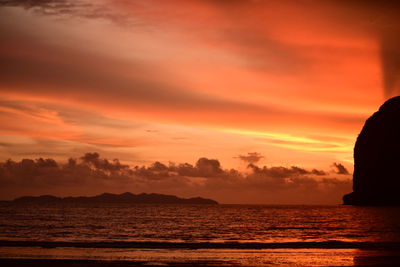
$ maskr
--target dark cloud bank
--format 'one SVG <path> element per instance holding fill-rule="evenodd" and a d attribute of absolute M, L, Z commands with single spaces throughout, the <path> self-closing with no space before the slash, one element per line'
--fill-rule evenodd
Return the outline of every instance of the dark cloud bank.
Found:
<path fill-rule="evenodd" d="M 71 158 L 64 164 L 51 159 L 23 159 L 18 162 L 11 160 L 0 163 L 0 181 L 2 185 L 0 192 L 3 199 L 10 199 L 24 195 L 33 195 L 52 194 L 62 196 L 91 195 L 104 192 L 119 193 L 127 191 L 138 193 L 144 192 L 151 193 L 164 193 L 173 194 L 183 197 L 199 196 L 213 198 L 222 203 L 267 203 L 276 204 L 280 203 L 307 204 L 339 204 L 343 193 L 349 191 L 351 187 L 351 181 L 350 177 L 343 179 L 336 178 L 340 172 L 339 167 L 337 172 L 327 172 L 315 169 L 309 170 L 295 166 L 289 167 L 271 167 L 249 164 L 247 170 L 243 172 L 233 169 L 223 169 L 219 161 L 215 159 L 201 158 L 194 165 L 187 163 L 170 163 L 166 165 L 160 162 L 155 162 L 149 166 L 130 166 L 123 164 L 116 159 L 112 160 L 101 158 L 98 153 L 87 153 L 78 159 Z"/>

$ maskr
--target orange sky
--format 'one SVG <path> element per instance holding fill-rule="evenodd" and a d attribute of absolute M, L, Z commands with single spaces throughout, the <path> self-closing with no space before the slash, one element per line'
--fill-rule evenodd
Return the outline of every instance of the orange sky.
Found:
<path fill-rule="evenodd" d="M 109 158 L 117 158 L 126 163 L 148 165 L 155 161 L 194 162 L 200 157 L 217 158 L 225 168 L 246 168 L 238 156 L 252 151 L 264 155 L 260 162 L 269 166 L 297 166 L 328 170 L 333 162 L 340 162 L 352 172 L 352 150 L 355 139 L 365 120 L 389 97 L 397 94 L 400 54 L 396 51 L 399 28 L 395 2 L 353 1 L 247 1 L 243 0 L 167 1 L 158 0 L 138 1 L 109 0 L 89 1 L 39 1 L 38 5 L 29 1 L 10 1 L 0 7 L 0 124 L 0 160 L 45 157 L 61 160 L 94 150 Z"/>

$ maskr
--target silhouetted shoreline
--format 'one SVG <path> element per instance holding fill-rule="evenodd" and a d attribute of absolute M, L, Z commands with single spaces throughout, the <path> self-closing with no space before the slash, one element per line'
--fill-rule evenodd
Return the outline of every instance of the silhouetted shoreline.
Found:
<path fill-rule="evenodd" d="M 59 204 L 70 203 L 117 203 L 140 204 L 199 204 L 214 205 L 219 203 L 215 200 L 198 197 L 192 198 L 181 198 L 172 195 L 156 194 L 155 193 L 149 194 L 144 193 L 140 194 L 134 194 L 128 192 L 121 194 L 102 193 L 104 194 L 91 197 L 82 196 L 78 197 L 65 197 L 63 198 L 50 195 L 34 196 L 26 196 L 18 198 L 10 202 L 14 203 L 23 204 L 44 204 L 55 203 Z"/>

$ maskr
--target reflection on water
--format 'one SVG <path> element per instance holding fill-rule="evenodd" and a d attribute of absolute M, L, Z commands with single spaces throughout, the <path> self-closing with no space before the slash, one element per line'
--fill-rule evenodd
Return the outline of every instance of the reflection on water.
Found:
<path fill-rule="evenodd" d="M 284 249 L 260 250 L 210 250 L 206 249 L 194 250 L 179 250 L 163 249 L 159 250 L 139 249 L 94 249 L 58 248 L 54 249 L 32 248 L 23 248 L 21 251 L 14 248 L 0 248 L 0 256 L 11 258 L 35 258 L 58 259 L 78 259 L 101 260 L 117 260 L 147 262 L 171 263 L 206 262 L 223 263 L 227 265 L 252 266 L 258 266 L 274 264 L 283 265 L 314 266 L 349 266 L 353 265 L 353 259 L 356 254 L 356 250 L 352 249 Z"/>
<path fill-rule="evenodd" d="M 397 250 L 355 250 L 355 253 L 353 258 L 353 262 L 354 266 L 372 266 L 370 265 L 377 266 L 400 266 L 400 252 Z"/>
<path fill-rule="evenodd" d="M 0 240 L 84 241 L 157 241 L 180 242 L 249 242 L 330 241 L 334 240 L 347 241 L 400 241 L 400 208 L 383 208 L 336 206 L 260 206 L 230 205 L 207 206 L 175 205 L 132 205 L 94 206 L 83 205 L 73 206 L 27 206 L 1 205 L 0 210 Z"/>
<path fill-rule="evenodd" d="M 49 249 L 34 247 L 20 248 L 4 247 L 0 247 L 0 258 L 45 259 L 101 260 L 106 260 L 130 262 L 133 261 L 145 265 L 151 263 L 161 265 L 178 265 L 191 263 L 196 264 L 216 266 L 214 265 L 253 266 L 268 266 L 272 265 L 301 266 L 381 266 L 390 264 L 392 266 L 400 266 L 400 255 L 399 251 L 366 250 L 352 249 L 272 249 L 252 250 L 222 249 L 218 250 L 206 249 L 193 250 L 189 249 L 128 249 L 68 248 L 57 248 Z"/>
<path fill-rule="evenodd" d="M 198 206 L 186 205 L 119 205 L 95 206 L 91 205 L 59 206 L 22 206 L 1 204 L 0 209 L 0 252 L 0 257 L 97 259 L 130 260 L 149 262 L 175 262 L 208 261 L 249 266 L 269 264 L 315 266 L 343 266 L 380 264 L 389 262 L 393 264 L 400 263 L 397 251 L 400 243 L 400 223 L 399 208 L 332 206 L 286 206 L 240 205 Z M 147 249 L 129 248 L 129 244 L 122 248 L 114 247 L 96 248 L 99 241 L 116 242 L 145 242 L 154 241 L 167 245 L 163 248 L 147 246 Z M 5 240 L 23 240 L 25 245 L 32 241 L 55 241 L 58 248 L 22 247 L 5 247 Z M 186 244 L 215 243 L 234 244 L 221 248 L 199 247 L 199 249 L 179 248 L 173 249 L 173 244 Z M 254 242 L 256 248 L 260 244 L 279 244 L 273 249 L 250 249 L 233 245 Z M 328 248 L 324 245 L 336 244 L 335 241 L 344 241 L 347 246 Z M 74 241 L 82 241 L 90 245 L 85 248 L 73 246 Z M 362 250 L 352 242 L 367 242 L 367 249 Z M 282 247 L 283 242 L 297 242 L 295 246 Z M 386 244 L 384 249 L 379 245 Z"/>

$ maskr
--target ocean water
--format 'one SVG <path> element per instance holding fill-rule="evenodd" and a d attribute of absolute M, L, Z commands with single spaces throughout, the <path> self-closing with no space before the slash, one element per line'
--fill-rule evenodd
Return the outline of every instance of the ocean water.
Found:
<path fill-rule="evenodd" d="M 151 260 L 166 261 L 167 259 L 198 260 L 203 258 L 238 262 L 237 256 L 242 260 L 248 256 L 254 260 L 255 255 L 269 255 L 267 262 L 274 262 L 273 254 L 282 260 L 281 256 L 287 254 L 286 261 L 292 255 L 293 262 L 304 261 L 304 257 L 318 265 L 323 266 L 322 259 L 328 260 L 327 265 L 332 265 L 332 259 L 336 260 L 334 265 L 352 265 L 356 256 L 366 250 L 398 251 L 400 247 L 400 208 L 394 207 L 311 206 L 249 205 L 132 205 L 124 204 L 102 205 L 20 205 L 3 203 L 0 207 L 0 257 L 34 257 L 83 258 Z M 253 261 L 246 265 L 263 265 Z M 320 252 L 326 256 L 320 257 Z M 310 261 L 306 265 L 313 265 Z"/>
<path fill-rule="evenodd" d="M 395 207 L 384 208 L 376 207 L 328 206 L 281 206 L 247 205 L 136 205 L 118 204 L 120 205 L 65 205 L 61 206 L 51 205 L 44 206 L 30 205 L 0 205 L 0 240 L 76 242 L 118 241 L 149 241 L 172 242 L 236 242 L 243 243 L 247 242 L 270 243 L 288 242 L 355 241 L 383 242 L 400 241 L 400 209 Z"/>

